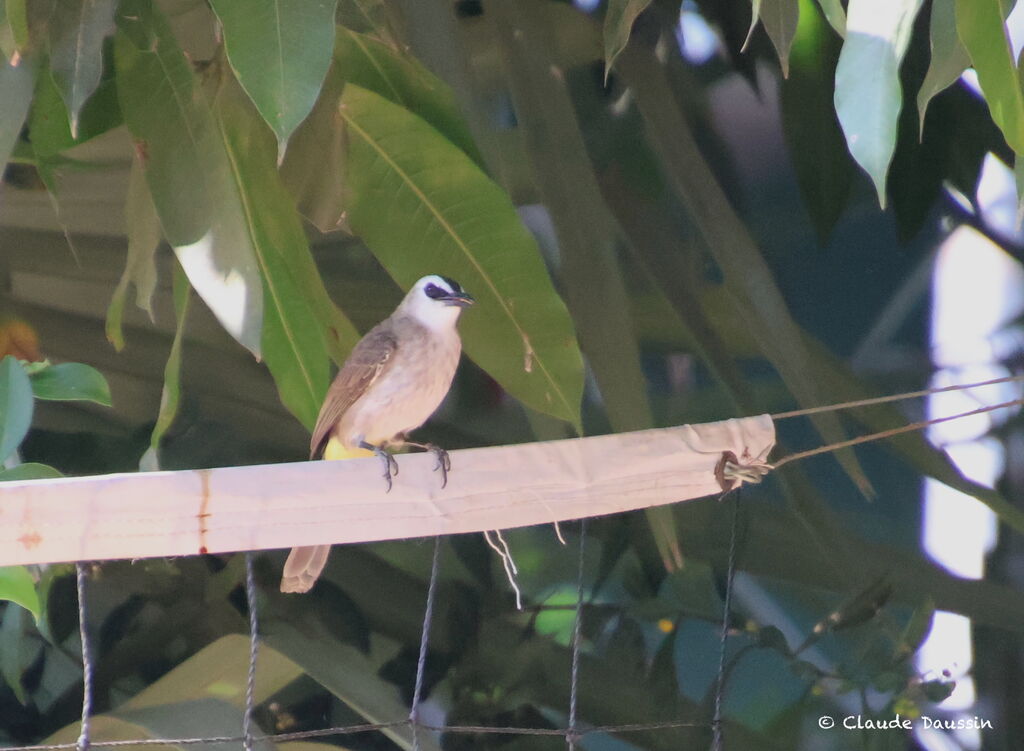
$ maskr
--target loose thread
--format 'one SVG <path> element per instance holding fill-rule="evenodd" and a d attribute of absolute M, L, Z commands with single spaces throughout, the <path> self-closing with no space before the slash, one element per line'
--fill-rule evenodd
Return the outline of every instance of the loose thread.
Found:
<path fill-rule="evenodd" d="M 249 632 L 250 640 L 249 659 L 242 730 L 243 734 L 243 748 L 247 751 L 253 751 L 253 739 L 252 730 L 255 707 L 255 686 L 259 644 L 258 623 L 258 600 L 254 569 L 254 555 L 250 552 L 245 552 L 245 586 L 249 620 Z"/>
<path fill-rule="evenodd" d="M 913 423 L 831 444 L 786 456 L 771 464 L 772 468 L 776 469 L 790 462 L 829 452 L 910 432 L 921 430 L 937 424 L 1024 404 L 1024 397 L 993 405 L 984 406 L 970 411 Z"/>
<path fill-rule="evenodd" d="M 484 530 L 483 535 L 486 542 L 502 560 L 507 579 L 514 592 L 517 610 L 523 610 L 521 591 L 516 578 L 518 570 L 509 548 L 500 530 L 493 531 L 500 545 L 492 539 L 490 531 Z"/>
<path fill-rule="evenodd" d="M 419 733 L 420 727 L 418 715 L 419 706 L 422 695 L 429 639 L 429 634 L 432 621 L 439 569 L 439 559 L 441 539 L 438 535 L 434 540 L 434 547 L 423 622 L 421 629 L 421 636 L 412 703 L 409 719 L 411 725 L 413 742 L 413 751 L 419 751 L 420 747 Z"/>
<path fill-rule="evenodd" d="M 584 517 L 580 522 L 578 575 L 577 580 L 577 599 L 575 617 L 572 639 L 571 674 L 570 679 L 570 701 L 568 721 L 568 729 L 565 735 L 569 751 L 574 751 L 576 747 L 576 741 L 580 734 L 577 729 L 578 711 L 578 694 L 582 623 L 584 599 L 585 545 L 587 526 L 587 521 Z"/>
<path fill-rule="evenodd" d="M 730 541 L 725 592 L 723 606 L 723 614 L 720 634 L 719 661 L 716 683 L 714 705 L 714 713 L 712 722 L 713 734 L 712 751 L 722 751 L 724 741 L 722 723 L 722 705 L 724 693 L 724 685 L 726 650 L 735 566 L 738 519 L 741 493 L 737 487 L 733 508 L 730 535 Z"/>
<path fill-rule="evenodd" d="M 83 665 L 83 696 L 80 734 L 75 745 L 78 751 L 88 751 L 91 744 L 90 736 L 92 709 L 94 666 L 92 660 L 92 650 L 89 636 L 86 599 L 86 580 L 87 574 L 86 563 L 76 562 L 76 586 L 77 590 L 81 648 Z"/>
<path fill-rule="evenodd" d="M 841 403 L 799 409 L 770 415 L 773 420 L 778 420 L 821 413 L 861 407 L 906 400 L 952 391 L 966 390 L 980 387 L 1024 380 L 1024 375 L 1009 376 L 968 384 L 959 384 L 891 395 L 869 398 Z"/>

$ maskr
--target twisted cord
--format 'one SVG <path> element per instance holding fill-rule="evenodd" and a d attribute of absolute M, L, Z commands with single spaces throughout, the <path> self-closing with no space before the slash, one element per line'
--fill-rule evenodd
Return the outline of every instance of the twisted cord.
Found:
<path fill-rule="evenodd" d="M 576 741 L 580 734 L 577 728 L 578 712 L 578 694 L 581 642 L 582 616 L 584 600 L 585 546 L 587 527 L 587 518 L 580 521 L 579 558 L 577 584 L 577 598 L 572 639 L 572 656 L 570 686 L 570 701 L 568 721 L 568 728 L 565 734 L 569 751 L 575 751 Z"/>
<path fill-rule="evenodd" d="M 437 535 L 434 539 L 434 547 L 423 622 L 412 703 L 409 720 L 412 729 L 413 743 L 413 751 L 420 751 L 419 731 L 423 726 L 419 724 L 418 719 L 419 704 L 422 697 L 422 692 L 429 639 L 429 635 L 433 614 L 439 569 L 439 558 L 441 543 L 441 537 Z"/>
<path fill-rule="evenodd" d="M 87 573 L 86 564 L 82 562 L 76 562 L 76 581 L 81 647 L 83 666 L 83 694 L 80 735 L 74 746 L 80 751 L 87 751 L 92 746 L 90 737 L 92 709 L 94 667 L 92 660 L 92 652 L 88 629 L 88 624 L 86 598 L 86 583 Z"/>
<path fill-rule="evenodd" d="M 249 619 L 249 630 L 250 642 L 249 659 L 242 730 L 243 734 L 243 748 L 247 751 L 253 751 L 253 741 L 252 730 L 255 707 L 255 688 L 259 641 L 258 628 L 258 617 L 257 592 L 254 569 L 254 554 L 248 551 L 245 555 L 245 587 Z"/>
<path fill-rule="evenodd" d="M 740 502 L 740 490 L 737 489 L 734 502 L 730 533 L 730 540 L 726 583 L 723 606 L 723 614 L 720 635 L 719 658 L 714 701 L 714 713 L 712 721 L 713 735 L 712 751 L 722 751 L 724 741 L 722 723 L 722 706 L 724 693 L 726 652 L 729 619 L 735 571 L 737 531 Z"/>

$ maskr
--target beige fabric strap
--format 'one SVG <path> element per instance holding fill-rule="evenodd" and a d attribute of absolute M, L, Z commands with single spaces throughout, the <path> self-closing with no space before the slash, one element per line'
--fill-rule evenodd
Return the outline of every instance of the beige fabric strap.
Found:
<path fill-rule="evenodd" d="M 339 462 L 326 461 L 173 472 L 139 473 L 0 484 L 0 565 L 83 560 L 128 559 L 418 537 L 509 528 L 621 512 L 722 493 L 723 456 L 731 451 L 742 471 L 728 470 L 729 483 L 759 477 L 759 472 L 743 473 L 742 466 L 763 466 L 776 438 L 771 418 L 765 415 L 705 424 L 558 441 L 453 451 L 448 486 L 442 489 L 433 454 L 410 454 L 397 457 L 400 470 L 387 494 L 377 457 Z"/>

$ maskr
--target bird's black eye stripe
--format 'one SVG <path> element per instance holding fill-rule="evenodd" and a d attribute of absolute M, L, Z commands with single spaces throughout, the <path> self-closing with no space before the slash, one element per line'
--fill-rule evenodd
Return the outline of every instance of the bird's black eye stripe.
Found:
<path fill-rule="evenodd" d="M 436 285 L 431 283 L 426 286 L 424 291 L 427 296 L 433 299 L 437 299 L 443 297 L 448 293 Z"/>
<path fill-rule="evenodd" d="M 441 276 L 441 278 L 448 284 L 453 293 L 460 294 L 464 292 L 458 282 L 450 278 Z"/>

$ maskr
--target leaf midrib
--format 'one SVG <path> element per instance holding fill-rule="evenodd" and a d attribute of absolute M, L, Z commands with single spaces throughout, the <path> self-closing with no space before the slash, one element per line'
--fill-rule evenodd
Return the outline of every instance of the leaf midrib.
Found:
<path fill-rule="evenodd" d="M 524 330 L 491 279 L 478 262 L 466 244 L 441 212 L 413 180 L 391 157 L 376 140 L 355 121 L 344 106 L 339 106 L 338 111 L 347 124 L 379 155 L 410 189 L 434 217 L 443 230 L 448 234 L 488 286 L 501 307 L 515 327 L 523 342 L 530 342 L 531 338 Z M 574 412 L 567 398 L 557 382 L 552 376 L 541 357 L 538 356 L 536 350 L 531 346 L 532 356 L 570 416 Z"/>

